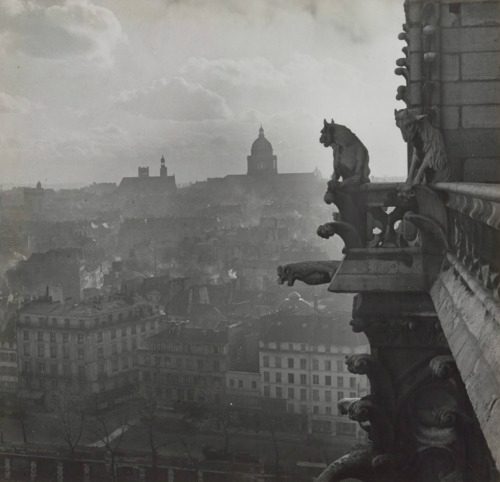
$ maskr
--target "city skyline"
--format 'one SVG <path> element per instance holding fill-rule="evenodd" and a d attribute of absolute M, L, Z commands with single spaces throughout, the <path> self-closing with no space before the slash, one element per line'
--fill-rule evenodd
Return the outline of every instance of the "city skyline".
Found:
<path fill-rule="evenodd" d="M 406 149 L 393 120 L 393 108 L 401 107 L 394 97 L 400 78 L 394 75 L 394 59 L 401 56 L 401 45 L 394 32 L 400 30 L 405 17 L 398 1 L 381 1 L 367 6 L 361 2 L 252 2 L 251 6 L 240 2 L 149 2 L 138 11 L 136 3 L 111 0 L 77 2 L 61 1 L 38 3 L 22 0 L 3 0 L 1 4 L 3 41 L 0 81 L 0 143 L 3 149 L 0 173 L 4 185 L 33 185 L 39 180 L 45 185 L 83 185 L 101 181 L 117 182 L 124 176 L 134 175 L 138 165 L 155 166 L 162 154 L 179 184 L 244 172 L 246 157 L 261 123 L 280 160 L 280 172 L 312 172 L 317 166 L 326 177 L 331 173 L 332 154 L 318 143 L 323 117 L 348 125 L 369 148 L 373 176 L 404 175 Z"/>

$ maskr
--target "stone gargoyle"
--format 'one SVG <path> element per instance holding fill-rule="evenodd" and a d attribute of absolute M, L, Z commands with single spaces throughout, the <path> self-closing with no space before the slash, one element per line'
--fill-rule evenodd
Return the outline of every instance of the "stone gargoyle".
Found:
<path fill-rule="evenodd" d="M 286 282 L 288 286 L 293 286 L 296 280 L 301 281 L 309 285 L 316 285 L 330 283 L 334 274 L 340 265 L 341 261 L 308 261 L 306 262 L 294 263 L 278 267 L 277 270 L 279 284 L 283 284 Z"/>
<path fill-rule="evenodd" d="M 451 169 L 446 154 L 444 142 L 440 130 L 433 126 L 429 120 L 427 115 L 418 114 L 408 108 L 394 111 L 395 119 L 397 127 L 401 130 L 403 140 L 408 143 L 413 147 L 413 152 L 408 175 L 405 185 L 401 190 L 401 195 L 406 196 L 410 191 L 413 184 L 434 184 L 440 182 L 449 182 L 451 179 Z"/>

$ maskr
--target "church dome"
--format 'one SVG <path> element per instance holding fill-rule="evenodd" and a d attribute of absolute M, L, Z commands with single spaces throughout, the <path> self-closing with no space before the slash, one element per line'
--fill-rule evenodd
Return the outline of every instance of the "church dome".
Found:
<path fill-rule="evenodd" d="M 273 155 L 273 149 L 271 143 L 265 138 L 264 133 L 262 125 L 259 130 L 259 135 L 257 139 L 253 143 L 251 148 L 251 152 L 252 156 L 255 155 L 261 156 L 266 155 Z"/>

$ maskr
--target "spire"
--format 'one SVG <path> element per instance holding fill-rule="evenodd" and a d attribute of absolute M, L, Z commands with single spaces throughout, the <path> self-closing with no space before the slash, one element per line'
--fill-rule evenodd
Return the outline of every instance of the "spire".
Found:
<path fill-rule="evenodd" d="M 259 137 L 264 136 L 264 130 L 262 126 L 262 124 L 259 129 Z"/>
<path fill-rule="evenodd" d="M 165 159 L 163 155 L 162 154 L 161 160 L 161 164 L 165 164 Z"/>

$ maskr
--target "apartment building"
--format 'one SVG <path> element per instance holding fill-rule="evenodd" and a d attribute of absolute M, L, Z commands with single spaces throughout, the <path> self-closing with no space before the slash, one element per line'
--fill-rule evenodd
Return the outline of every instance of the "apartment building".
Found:
<path fill-rule="evenodd" d="M 297 414 L 295 418 L 301 430 L 338 435 L 357 436 L 357 425 L 346 417 L 338 414 L 337 402 L 346 397 L 359 397 L 367 392 L 366 377 L 360 377 L 348 372 L 345 363 L 346 355 L 364 352 L 363 340 L 351 331 L 345 313 L 322 315 L 313 307 L 299 297 L 292 295 L 292 303 L 266 317 L 264 330 L 259 343 L 259 352 L 262 396 L 268 403 L 269 407 L 284 410 L 289 414 Z"/>
<path fill-rule="evenodd" d="M 65 388 L 70 388 L 86 394 L 97 394 L 103 407 L 118 402 L 133 392 L 137 381 L 137 350 L 147 337 L 159 331 L 165 320 L 164 316 L 154 314 L 150 304 L 140 298 L 115 296 L 107 299 L 100 298 L 77 304 L 65 304 L 53 301 L 48 297 L 30 303 L 19 311 L 16 332 L 21 386 L 28 390 L 43 391 L 46 395 Z"/>
<path fill-rule="evenodd" d="M 138 358 L 138 364 L 139 376 L 142 383 L 154 387 L 155 395 L 162 404 L 172 407 L 178 407 L 184 403 L 218 403 L 222 401 L 225 394 L 225 374 L 227 370 L 228 336 L 227 329 L 217 330 L 197 327 L 188 322 L 169 322 L 168 327 L 155 335 L 148 338 L 144 348 L 139 351 Z"/>

